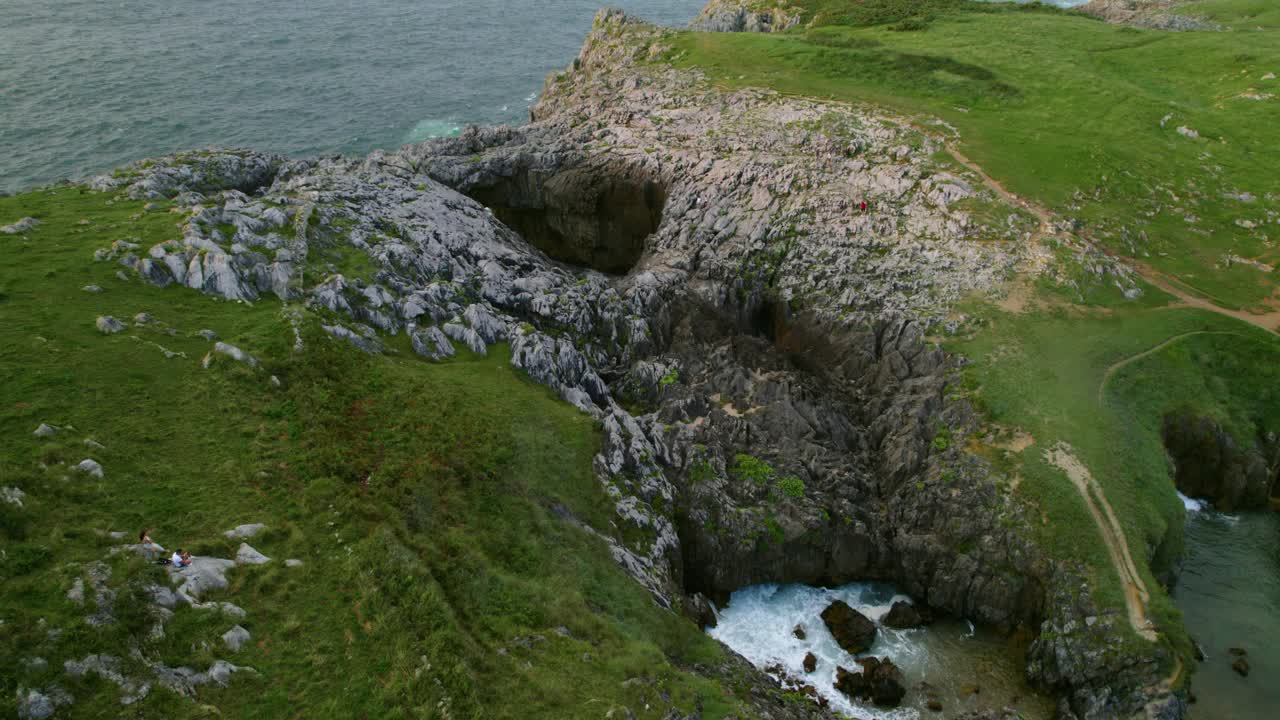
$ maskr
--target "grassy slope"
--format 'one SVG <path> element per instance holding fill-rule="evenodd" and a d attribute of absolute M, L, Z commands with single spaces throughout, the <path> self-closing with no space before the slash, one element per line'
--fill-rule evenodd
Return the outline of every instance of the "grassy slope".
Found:
<path fill-rule="evenodd" d="M 1225 265 L 1226 254 L 1273 264 L 1280 260 L 1280 251 L 1265 236 L 1276 231 L 1245 231 L 1235 220 L 1262 222 L 1268 210 L 1280 212 L 1280 180 L 1270 165 L 1280 119 L 1280 100 L 1256 101 L 1237 97 L 1248 91 L 1280 93 L 1280 80 L 1261 81 L 1267 72 L 1280 72 L 1280 30 L 1226 33 L 1166 33 L 1109 25 L 1091 18 L 1043 8 L 993 6 L 944 0 L 920 3 L 880 0 L 855 5 L 844 0 L 812 0 L 795 4 L 810 6 L 819 26 L 778 35 L 686 33 L 675 38 L 676 63 L 704 67 L 716 81 L 734 86 L 767 85 L 792 94 L 881 103 L 904 112 L 940 116 L 959 130 L 961 149 L 1012 190 L 1090 223 L 1091 232 L 1118 251 L 1136 254 L 1231 307 L 1253 307 L 1276 295 L 1275 279 L 1247 264 Z M 895 32 L 906 15 L 928 29 Z M 1221 195 L 1249 191 L 1259 199 L 1249 204 Z M 1202 134 L 1199 140 L 1185 139 L 1175 128 L 1186 125 Z M 1213 3 L 1219 14 L 1232 12 L 1230 3 Z"/>
<path fill-rule="evenodd" d="M 623 703 L 643 717 L 657 712 L 659 690 L 687 709 L 700 702 L 717 717 L 734 704 L 721 688 L 674 665 L 716 661 L 720 650 L 690 623 L 662 610 L 615 565 L 603 543 L 555 518 L 548 506 L 559 502 L 583 519 L 607 528 L 610 508 L 590 469 L 598 438 L 591 421 L 511 369 L 502 351 L 441 364 L 362 355 L 309 330 L 306 352 L 291 353 L 292 333 L 277 302 L 236 305 L 177 288 L 161 289 L 116 279 L 114 263 L 93 263 L 92 251 L 120 238 L 140 238 L 145 245 L 176 234 L 173 215 L 69 188 L 0 198 L 0 219 L 34 215 L 44 223 L 25 237 L 0 236 L 0 483 L 27 492 L 25 509 L 0 504 L 0 714 L 11 716 L 16 687 L 63 683 L 80 701 L 61 717 L 115 717 L 122 711 L 115 686 L 97 679 L 71 683 L 60 672 L 62 661 L 99 651 L 125 656 L 136 642 L 151 656 L 200 668 L 226 654 L 217 638 L 235 619 L 181 607 L 160 641 L 145 639 L 149 621 L 134 588 L 160 570 L 122 556 L 111 559 L 120 623 L 94 630 L 64 595 L 86 562 L 104 558 L 113 543 L 98 532 L 152 527 L 159 543 L 228 558 L 237 546 L 219 533 L 242 522 L 265 522 L 270 529 L 252 543 L 276 561 L 264 567 L 232 570 L 231 588 L 212 597 L 242 605 L 254 640 L 230 660 L 259 669 L 260 678 L 237 677 L 230 690 L 204 689 L 196 702 L 179 701 L 158 688 L 130 713 L 137 717 L 420 717 L 449 706 L 452 717 L 596 717 Z M 207 327 L 263 359 L 262 371 L 223 361 L 204 371 L 198 363 L 210 345 L 193 333 Z M 92 324 L 98 313 L 126 319 L 145 310 L 160 322 L 107 337 Z M 107 478 L 99 481 L 69 473 L 65 466 L 87 457 L 103 462 Z M 75 427 L 47 441 L 32 436 L 43 421 Z M 48 670 L 24 670 L 17 660 L 35 655 L 49 660 Z M 167 360 L 151 342 L 187 355 Z M 512 639 L 536 634 L 546 638 L 522 647 Z M 107 289 L 100 295 L 79 290 L 91 282 Z M 303 568 L 284 568 L 286 557 L 302 558 Z M 106 450 L 87 449 L 84 438 L 100 441 Z"/>
<path fill-rule="evenodd" d="M 717 84 L 770 87 L 789 94 L 877 103 L 906 114 L 942 117 L 959 131 L 957 146 L 1007 187 L 1067 215 L 1087 220 L 1090 233 L 1123 254 L 1136 255 L 1228 306 L 1256 307 L 1275 294 L 1275 278 L 1248 265 L 1225 266 L 1218 261 L 1225 252 L 1274 264 L 1280 258 L 1267 229 L 1251 233 L 1236 225 L 1236 218 L 1261 219 L 1279 207 L 1280 179 L 1270 166 L 1271 149 L 1280 139 L 1280 101 L 1245 101 L 1234 96 L 1265 84 L 1264 73 L 1280 70 L 1280 24 L 1268 7 L 1252 0 L 1213 0 L 1185 10 L 1224 21 L 1248 16 L 1261 32 L 1171 34 L 1124 28 L 1048 8 L 980 5 L 956 0 L 799 0 L 809 27 L 778 35 L 681 33 L 672 37 L 674 64 L 701 67 Z M 1172 491 L 1159 434 L 1160 417 L 1184 408 L 1219 418 L 1247 444 L 1258 426 L 1280 430 L 1274 368 L 1280 365 L 1280 342 L 1253 327 L 1206 312 L 1166 307 L 1172 299 L 1148 285 L 1141 301 L 1124 301 L 1116 290 L 1093 282 L 1067 293 L 1043 283 L 1025 314 L 1007 314 L 979 300 L 966 309 L 977 322 L 948 346 L 974 359 L 966 373 L 970 393 L 997 427 L 1028 431 L 1037 442 L 1018 453 L 978 442 L 971 449 L 994 459 L 1017 491 L 1043 509 L 1042 540 L 1060 556 L 1083 560 L 1093 569 L 1099 600 L 1117 608 L 1123 600 L 1089 512 L 1064 475 L 1044 460 L 1044 450 L 1066 440 L 1099 481 L 1119 514 L 1134 555 L 1162 565 L 1180 550 L 1181 505 Z M 1169 597 L 1156 592 L 1150 608 L 1172 646 L 1187 651 L 1186 635 Z M 1099 389 L 1109 366 L 1187 332 L 1222 333 L 1189 336 L 1120 369 L 1110 379 L 1099 405 Z M 1196 128 L 1204 137 L 1193 142 L 1175 133 L 1179 124 Z M 1259 198 L 1252 204 L 1220 197 L 1243 189 Z M 1148 588 L 1159 587 L 1145 567 Z M 1156 548 L 1169 528 L 1172 541 Z"/>

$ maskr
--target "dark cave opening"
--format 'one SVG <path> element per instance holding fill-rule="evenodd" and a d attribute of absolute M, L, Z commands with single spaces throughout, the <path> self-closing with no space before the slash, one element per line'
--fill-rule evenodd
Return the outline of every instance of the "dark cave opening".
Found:
<path fill-rule="evenodd" d="M 551 173 L 525 169 L 483 187 L 473 187 L 466 194 L 491 209 L 499 220 L 518 233 L 528 242 L 556 260 L 614 275 L 623 275 L 629 272 L 645 253 L 647 240 L 659 227 L 667 196 L 665 188 L 642 174 L 586 168 L 577 168 Z"/>

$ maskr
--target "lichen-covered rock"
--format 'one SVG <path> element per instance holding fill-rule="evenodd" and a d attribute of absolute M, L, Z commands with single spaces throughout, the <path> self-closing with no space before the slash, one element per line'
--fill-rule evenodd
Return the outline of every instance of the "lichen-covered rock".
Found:
<path fill-rule="evenodd" d="M 99 316 L 95 321 L 95 325 L 99 332 L 110 335 L 121 332 L 127 328 L 124 324 L 112 316 Z"/>

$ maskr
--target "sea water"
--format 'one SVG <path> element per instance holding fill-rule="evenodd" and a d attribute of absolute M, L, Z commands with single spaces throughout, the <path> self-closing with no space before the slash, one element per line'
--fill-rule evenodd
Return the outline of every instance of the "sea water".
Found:
<path fill-rule="evenodd" d="M 890 658 L 903 671 L 907 693 L 900 708 L 886 709 L 851 700 L 835 689 L 836 667 L 859 671 L 855 659 L 838 646 L 819 615 L 833 600 L 842 600 L 876 622 L 899 600 L 907 600 L 888 585 L 877 583 L 855 583 L 832 589 L 795 584 L 765 584 L 748 587 L 733 593 L 728 606 L 717 613 L 718 625 L 707 632 L 760 668 L 782 667 L 782 674 L 814 687 L 839 712 L 853 717 L 883 720 L 910 720 L 939 716 L 925 708 L 931 695 L 943 702 L 943 717 L 952 717 L 968 710 L 1016 707 L 1027 720 L 1047 720 L 1053 713 L 1053 702 L 1034 693 L 1025 683 L 1023 650 L 1016 641 L 961 619 L 943 619 L 926 627 L 902 630 L 880 626 L 874 645 L 865 655 Z M 818 659 L 815 673 L 805 674 L 802 661 L 810 651 Z M 806 638 L 797 638 L 793 632 L 800 625 Z"/>
<path fill-rule="evenodd" d="M 331 153 L 358 154 L 458 132 L 465 124 L 523 123 L 546 75 L 575 58 L 598 8 L 607 3 L 659 24 L 685 25 L 699 12 L 705 0 L 398 0 L 237 0 L 152 2 L 141 0 L 3 0 L 0 4 L 0 191 L 12 191 L 65 178 L 80 178 L 142 158 L 199 146 L 243 146 L 295 155 Z"/>
<path fill-rule="evenodd" d="M 1206 504 L 1189 501 L 1185 539 L 1186 553 L 1174 592 L 1175 602 L 1182 612 L 1187 629 L 1202 648 L 1206 657 L 1195 669 L 1191 685 L 1197 701 L 1190 707 L 1192 720 L 1272 720 L 1280 715 L 1280 685 L 1275 678 L 1280 669 L 1280 514 L 1269 512 L 1226 514 L 1212 510 Z M 1243 677 L 1232 670 L 1231 647 L 1244 649 L 1251 667 L 1249 677 Z"/>

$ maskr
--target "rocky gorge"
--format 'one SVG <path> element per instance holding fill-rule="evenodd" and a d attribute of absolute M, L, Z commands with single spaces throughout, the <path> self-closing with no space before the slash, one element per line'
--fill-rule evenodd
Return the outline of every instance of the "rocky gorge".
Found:
<path fill-rule="evenodd" d="M 145 248 L 124 237 L 95 256 L 159 286 L 178 285 L 233 301 L 302 304 L 327 318 L 326 331 L 367 353 L 391 352 L 387 338 L 406 336 L 414 352 L 428 359 L 509 349 L 513 364 L 601 423 L 605 442 L 594 469 L 617 509 L 612 526 L 588 528 L 610 544 L 615 559 L 663 605 L 701 620 L 736 589 L 765 581 L 827 584 L 884 579 L 933 609 L 1031 635 L 1026 672 L 1039 687 L 1061 698 L 1060 718 L 1180 717 L 1184 700 L 1161 682 L 1161 647 L 1122 641 L 1124 612 L 1096 606 L 1081 568 L 1051 559 L 1026 530 L 1033 512 L 1006 490 L 1000 470 L 963 449 L 981 423 L 958 384 L 963 358 L 939 350 L 933 336 L 958 320 L 955 305 L 966 296 L 996 292 L 1017 269 L 1044 262 L 1031 224 L 969 169 L 939 160 L 949 129 L 919 126 L 880 109 L 785 97 L 765 90 L 718 90 L 697 73 L 665 65 L 664 30 L 603 10 L 577 60 L 551 78 L 524 127 L 470 128 L 460 136 L 354 159 L 295 160 L 243 150 L 198 151 L 142 162 L 91 182 L 94 190 L 176 203 L 182 237 Z M 720 30 L 751 30 L 788 22 L 783 16 L 735 15 Z"/>

